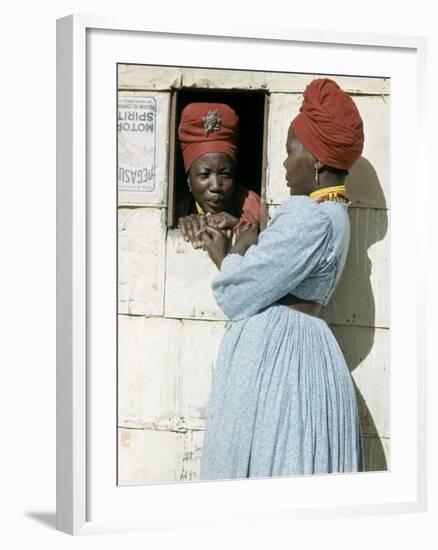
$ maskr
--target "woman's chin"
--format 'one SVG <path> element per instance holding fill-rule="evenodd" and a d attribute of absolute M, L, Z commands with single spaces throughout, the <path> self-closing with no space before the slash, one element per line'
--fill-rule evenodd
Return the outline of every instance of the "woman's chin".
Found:
<path fill-rule="evenodd" d="M 202 207 L 204 211 L 204 212 L 212 214 L 223 212 L 227 209 L 225 203 L 221 203 L 209 202 L 203 204 Z"/>

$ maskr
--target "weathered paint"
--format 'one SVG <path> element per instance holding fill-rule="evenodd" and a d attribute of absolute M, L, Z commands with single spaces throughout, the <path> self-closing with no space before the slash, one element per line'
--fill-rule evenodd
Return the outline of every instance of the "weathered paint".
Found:
<path fill-rule="evenodd" d="M 137 316 L 118 315 L 119 355 L 118 359 L 119 389 L 119 425 L 139 428 L 144 427 L 162 430 L 177 430 L 180 423 L 180 401 L 179 362 L 182 327 L 182 321 L 159 318 L 148 318 Z"/>
<path fill-rule="evenodd" d="M 157 99 L 147 94 L 128 95 L 119 93 L 118 98 L 118 118 L 117 122 L 118 140 L 118 165 L 117 169 L 118 179 L 118 191 L 138 191 L 152 193 L 155 189 L 156 153 Z"/>
<path fill-rule="evenodd" d="M 179 478 L 180 481 L 194 481 L 199 480 L 201 463 L 202 449 L 204 435 L 204 431 L 189 431 L 185 434 L 184 441 L 184 451 L 181 472 Z"/>
<path fill-rule="evenodd" d="M 181 84 L 182 71 L 178 68 L 170 67 L 140 65 L 118 64 L 118 90 L 144 90 L 148 91 L 161 90 L 170 90 L 174 87 L 179 87 Z"/>
<path fill-rule="evenodd" d="M 164 286 L 165 266 L 163 260 L 165 253 L 165 238 L 166 234 L 165 217 L 165 211 L 157 208 L 140 208 L 132 209 L 118 208 L 118 291 L 119 313 L 124 313 L 136 315 L 162 315 L 164 303 Z"/>
<path fill-rule="evenodd" d="M 302 99 L 302 94 L 285 94 L 280 93 L 271 95 L 270 101 L 269 120 L 268 130 L 269 134 L 268 145 L 268 156 L 267 195 L 266 199 L 268 204 L 279 204 L 286 200 L 289 195 L 290 189 L 287 187 L 285 178 L 286 174 L 283 163 L 286 157 L 286 145 L 287 135 L 291 120 L 298 114 Z"/>
<path fill-rule="evenodd" d="M 389 275 L 389 251 L 388 210 L 354 208 L 350 207 L 349 212 L 351 227 L 350 243 L 345 270 L 329 304 L 326 308 L 324 317 L 328 322 L 339 324 L 383 327 L 388 328 L 390 324 L 389 313 L 390 282 Z"/>
<path fill-rule="evenodd" d="M 166 206 L 167 196 L 169 139 L 169 119 L 170 93 L 145 91 L 146 92 L 134 92 L 124 91 L 119 93 L 119 104 L 132 101 L 138 101 L 140 105 L 152 101 L 156 109 L 153 132 L 118 132 L 118 175 L 119 179 L 118 202 L 119 206 L 125 205 L 134 206 Z M 151 150 L 153 146 L 153 162 L 154 168 L 153 185 L 140 185 L 136 190 L 134 185 L 120 185 L 120 173 L 125 166 L 131 169 L 137 167 L 143 171 L 151 165 Z M 133 129 L 139 129 L 138 123 Z M 138 135 L 144 136 L 139 140 Z"/>
<path fill-rule="evenodd" d="M 171 317 L 227 320 L 216 303 L 210 285 L 212 280 L 217 273 L 217 268 L 211 261 L 205 251 L 193 248 L 191 244 L 184 241 L 178 230 L 169 230 L 167 235 L 166 260 L 165 303 L 165 315 Z"/>
<path fill-rule="evenodd" d="M 118 69 L 118 81 L 119 89 L 128 90 L 169 90 L 183 86 L 200 88 L 268 90 L 272 93 L 282 92 L 293 93 L 302 93 L 311 79 L 316 78 L 323 78 L 327 75 L 307 75 L 260 71 L 245 71 L 190 68 L 143 66 L 139 65 L 119 64 Z M 340 75 L 331 77 L 348 93 L 358 95 L 388 95 L 390 91 L 390 80 L 385 78 L 353 77 Z"/>
<path fill-rule="evenodd" d="M 180 481 L 184 456 L 184 450 L 185 438 L 184 434 L 164 431 L 145 430 L 119 428 L 118 461 L 118 486 L 154 483 L 166 483 Z"/>
<path fill-rule="evenodd" d="M 310 80 L 316 78 L 323 78 L 327 75 L 304 75 L 257 71 L 213 70 L 208 71 L 204 69 L 184 68 L 182 72 L 182 85 L 186 87 L 222 89 L 257 90 L 267 90 L 272 93 L 295 93 L 302 94 Z M 389 79 L 362 78 L 339 76 L 333 77 L 346 93 L 355 94 L 385 95 L 389 93 Z"/>
<path fill-rule="evenodd" d="M 119 387 L 119 397 L 118 418 L 119 426 L 127 427 L 184 432 L 188 430 L 200 430 L 204 428 L 206 405 L 211 385 L 211 380 L 218 349 L 226 323 L 219 321 L 198 321 L 124 315 L 118 315 L 119 356 L 118 361 Z"/>
<path fill-rule="evenodd" d="M 348 326 L 342 325 L 331 325 L 332 330 L 338 342 L 354 380 L 363 433 L 368 436 L 390 437 L 390 419 L 389 415 L 390 405 L 390 333 L 389 329 L 382 329 L 371 327 Z"/>
<path fill-rule="evenodd" d="M 183 320 L 182 346 L 180 355 L 181 389 L 181 408 L 182 416 L 186 419 L 188 426 L 192 428 L 203 429 L 205 420 L 206 406 L 210 392 L 212 376 L 219 346 L 225 329 L 225 322 L 213 321 Z"/>
<path fill-rule="evenodd" d="M 328 77 L 335 80 L 343 90 L 352 95 L 376 95 L 380 96 L 389 94 L 389 79 L 379 78 L 371 78 L 363 77 L 359 78 L 339 75 Z M 311 75 L 290 74 L 280 73 L 271 73 L 260 73 L 264 78 L 265 84 L 271 93 L 285 92 L 290 93 L 303 93 L 305 88 L 312 79 L 321 78 L 325 78 L 328 76 L 319 74 Z"/>
<path fill-rule="evenodd" d="M 354 206 L 382 208 L 389 208 L 390 200 L 390 191 L 389 172 L 390 168 L 389 139 L 390 117 L 390 96 L 351 96 L 363 118 L 365 138 L 362 156 L 352 168 L 346 179 L 346 184 L 350 199 Z"/>

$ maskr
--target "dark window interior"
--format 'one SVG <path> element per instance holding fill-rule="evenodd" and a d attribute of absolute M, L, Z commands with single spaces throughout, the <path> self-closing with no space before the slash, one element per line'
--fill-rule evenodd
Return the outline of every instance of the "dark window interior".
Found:
<path fill-rule="evenodd" d="M 239 135 L 236 182 L 262 195 L 264 190 L 264 158 L 267 138 L 265 129 L 266 123 L 266 92 L 254 91 L 233 91 L 196 89 L 180 89 L 174 91 L 172 99 L 171 119 L 169 182 L 168 221 L 169 227 L 175 227 L 178 222 L 175 215 L 175 206 L 178 200 L 187 188 L 186 178 L 181 150 L 177 134 L 181 111 L 189 102 L 219 102 L 226 103 L 235 110 L 239 118 Z"/>

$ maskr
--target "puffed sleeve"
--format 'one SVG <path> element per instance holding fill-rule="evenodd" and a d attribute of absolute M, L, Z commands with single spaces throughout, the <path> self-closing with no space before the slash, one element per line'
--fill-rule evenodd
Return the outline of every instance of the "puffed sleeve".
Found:
<path fill-rule="evenodd" d="M 218 305 L 230 320 L 240 320 L 250 316 L 270 305 L 295 289 L 303 280 L 317 270 L 326 257 L 332 241 L 332 226 L 328 217 L 324 215 L 313 200 L 306 196 L 296 196 L 290 198 L 279 208 L 266 228 L 259 236 L 258 244 L 250 247 L 244 256 L 230 254 L 223 260 L 220 271 L 212 283 L 212 289 Z"/>

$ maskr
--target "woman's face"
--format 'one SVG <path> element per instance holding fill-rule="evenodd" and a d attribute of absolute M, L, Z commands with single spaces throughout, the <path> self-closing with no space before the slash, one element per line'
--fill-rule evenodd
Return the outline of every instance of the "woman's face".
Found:
<path fill-rule="evenodd" d="M 286 175 L 287 185 L 290 189 L 290 195 L 308 195 L 315 189 L 315 166 L 318 161 L 302 144 L 294 134 L 292 126 L 290 125 L 286 144 L 287 156 L 283 164 L 286 171 Z"/>
<path fill-rule="evenodd" d="M 226 211 L 231 199 L 235 183 L 235 163 L 233 159 L 227 155 L 222 153 L 207 153 L 194 161 L 189 170 L 187 180 L 191 188 L 192 194 L 205 213 L 214 213 Z"/>

